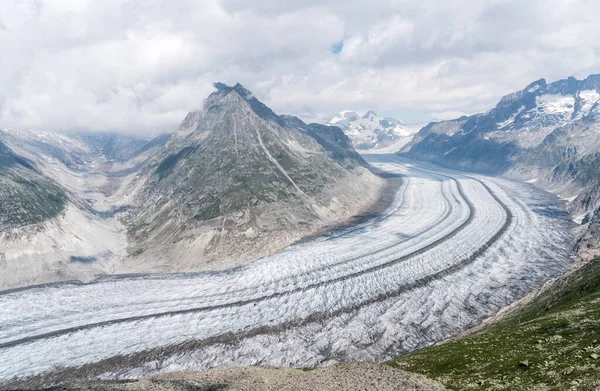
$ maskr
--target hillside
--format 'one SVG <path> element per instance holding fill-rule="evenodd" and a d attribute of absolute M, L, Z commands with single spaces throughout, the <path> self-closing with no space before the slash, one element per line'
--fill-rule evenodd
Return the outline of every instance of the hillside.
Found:
<path fill-rule="evenodd" d="M 486 113 L 427 125 L 417 134 L 412 142 L 401 150 L 400 154 L 467 170 L 488 172 L 528 182 L 557 194 L 567 202 L 567 208 L 577 225 L 575 247 L 576 253 L 583 261 L 578 264 L 580 268 L 549 283 L 541 290 L 514 305 L 474 333 L 391 361 L 389 365 L 424 374 L 440 381 L 451 389 L 528 390 L 596 390 L 600 388 L 600 343 L 599 325 L 600 263 L 598 259 L 600 240 L 600 75 L 592 75 L 581 81 L 571 78 L 548 84 L 542 78 L 523 90 L 503 97 L 496 107 Z"/>
<path fill-rule="evenodd" d="M 9 218 L 14 214 L 18 214 L 18 223 L 0 228 L 0 245 L 2 249 L 2 261 L 0 265 L 0 289 L 65 280 L 79 280 L 88 281 L 100 275 L 111 273 L 114 267 L 122 258 L 126 243 L 123 227 L 118 218 L 119 207 L 109 197 L 123 179 L 118 173 L 121 163 L 112 162 L 104 156 L 96 153 L 87 143 L 79 140 L 79 135 L 73 134 L 9 130 L 4 128 L 0 133 L 0 142 L 10 147 L 13 161 L 17 160 L 25 164 L 3 165 L 3 178 L 10 178 L 13 187 L 6 198 L 1 197 L 7 211 L 1 215 Z M 17 189 L 13 188 L 15 183 L 22 185 Z"/>
<path fill-rule="evenodd" d="M 0 142 L 0 231 L 8 230 L 42 222 L 56 216 L 64 210 L 67 199 L 64 191 L 51 180 L 40 173 L 30 161 L 16 154 L 2 142 Z"/>

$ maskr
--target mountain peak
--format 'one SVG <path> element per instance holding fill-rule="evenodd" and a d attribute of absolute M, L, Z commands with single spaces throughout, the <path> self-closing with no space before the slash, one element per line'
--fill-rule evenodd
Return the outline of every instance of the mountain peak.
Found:
<path fill-rule="evenodd" d="M 254 96 L 253 95 L 249 90 L 244 87 L 239 83 L 235 83 L 237 84 L 233 87 L 233 90 L 239 94 L 241 96 L 246 99 L 250 99 Z"/>
<path fill-rule="evenodd" d="M 365 119 L 367 119 L 371 117 L 377 117 L 378 115 L 375 111 L 371 110 L 368 110 L 363 116 L 362 118 Z"/>
<path fill-rule="evenodd" d="M 282 125 L 284 124 L 283 120 L 264 104 L 254 96 L 252 92 L 244 87 L 240 83 L 236 83 L 233 87 L 227 85 L 221 82 L 217 82 L 212 85 L 217 89 L 217 92 L 211 94 L 205 103 L 205 109 L 207 102 L 214 102 L 220 101 L 220 97 L 224 97 L 230 93 L 234 92 L 248 103 L 253 111 L 262 118 L 268 120 L 275 121 Z"/>
<path fill-rule="evenodd" d="M 533 92 L 541 88 L 546 88 L 547 84 L 545 77 L 535 81 L 528 85 L 524 90 L 525 93 L 532 92 Z"/>
<path fill-rule="evenodd" d="M 582 81 L 581 89 L 584 90 L 595 90 L 599 92 L 600 92 L 600 74 L 590 74 L 586 79 Z"/>
<path fill-rule="evenodd" d="M 351 110 L 344 110 L 340 112 L 330 121 L 330 124 L 336 124 L 342 122 L 349 122 L 354 121 L 360 119 L 360 118 L 357 113 Z"/>
<path fill-rule="evenodd" d="M 217 89 L 217 91 L 220 93 L 226 94 L 232 91 L 234 91 L 239 95 L 247 100 L 252 98 L 254 96 L 251 92 L 238 82 L 233 87 L 229 86 L 221 82 L 217 82 L 212 85 Z"/>

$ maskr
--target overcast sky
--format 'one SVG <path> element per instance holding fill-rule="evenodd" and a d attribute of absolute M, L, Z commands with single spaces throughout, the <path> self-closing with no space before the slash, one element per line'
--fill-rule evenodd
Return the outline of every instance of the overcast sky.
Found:
<path fill-rule="evenodd" d="M 0 127 L 52 130 L 84 129 L 150 133 L 175 130 L 188 111 L 201 107 L 202 100 L 213 90 L 212 83 L 219 80 L 231 85 L 239 81 L 278 113 L 294 114 L 308 121 L 328 117 L 345 108 L 362 112 L 372 108 L 410 123 L 449 118 L 490 109 L 504 94 L 524 88 L 529 82 L 543 77 L 550 81 L 571 75 L 582 78 L 591 73 L 600 73 L 600 3 L 596 0 L 538 0 L 482 1 L 454 0 L 426 1 L 276 0 L 1 0 L 0 13 Z"/>

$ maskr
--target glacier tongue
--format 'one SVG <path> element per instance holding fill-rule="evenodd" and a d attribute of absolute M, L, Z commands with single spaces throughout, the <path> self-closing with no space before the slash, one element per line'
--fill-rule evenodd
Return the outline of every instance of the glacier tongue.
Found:
<path fill-rule="evenodd" d="M 263 364 L 302 367 L 341 361 L 378 361 L 422 347 L 455 334 L 536 288 L 545 281 L 569 267 L 569 218 L 556 197 L 523 183 L 452 171 L 380 153 L 366 157 L 375 167 L 405 177 L 392 205 L 383 215 L 354 227 L 299 244 L 246 266 L 221 272 L 192 274 L 109 277 L 90 284 L 58 284 L 2 293 L 0 302 L 0 383 L 51 372 L 58 368 L 86 366 L 85 373 L 108 378 L 123 378 L 179 369 L 198 369 L 221 365 Z"/>

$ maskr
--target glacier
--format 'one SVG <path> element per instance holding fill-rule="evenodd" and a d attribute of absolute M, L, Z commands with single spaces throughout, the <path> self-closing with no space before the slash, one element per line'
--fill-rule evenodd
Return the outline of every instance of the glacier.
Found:
<path fill-rule="evenodd" d="M 224 271 L 181 274 L 107 276 L 90 283 L 64 282 L 0 292 L 0 385 L 36 376 L 88 376 L 104 378 L 126 378 L 175 370 L 203 369 L 221 365 L 266 365 L 304 367 L 351 361 L 380 361 L 433 344 L 466 329 L 537 288 L 547 280 L 564 272 L 570 266 L 571 222 L 561 199 L 526 183 L 456 171 L 387 154 L 364 155 L 371 165 L 403 179 L 392 204 L 383 214 L 365 222 L 297 244 L 247 265 Z"/>

